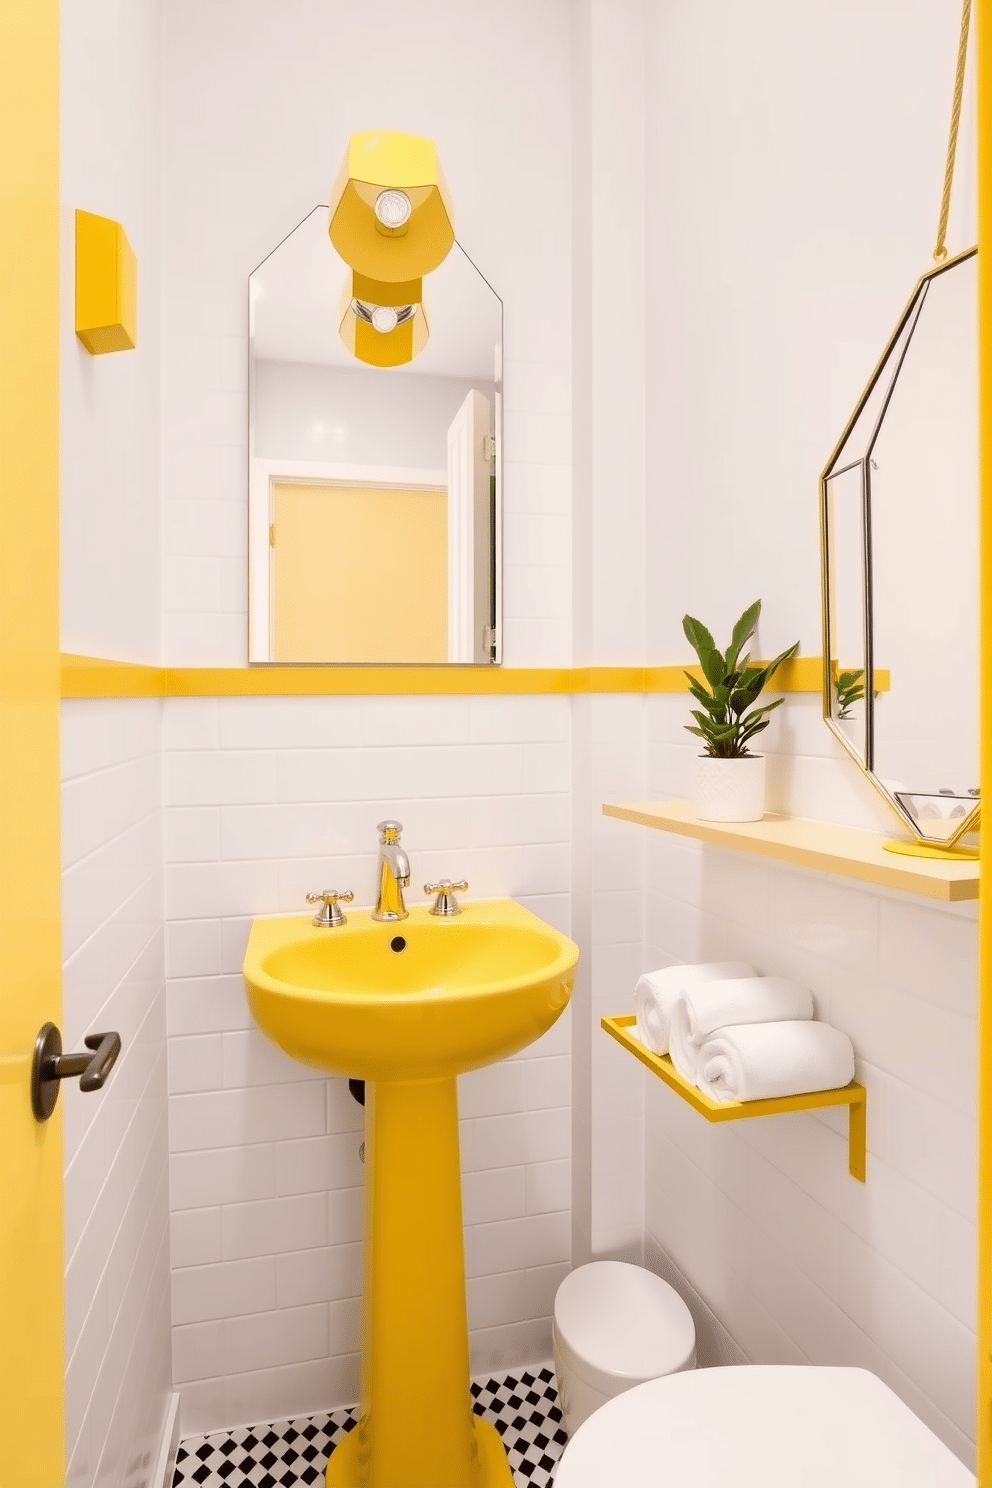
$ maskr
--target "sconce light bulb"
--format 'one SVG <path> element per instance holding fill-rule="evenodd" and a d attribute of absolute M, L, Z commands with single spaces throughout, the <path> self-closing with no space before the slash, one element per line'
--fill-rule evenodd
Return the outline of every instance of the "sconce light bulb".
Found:
<path fill-rule="evenodd" d="M 389 306 L 376 306 L 372 312 L 371 319 L 372 325 L 377 332 L 387 334 L 395 329 L 399 321 L 399 315 L 396 308 Z"/>
<path fill-rule="evenodd" d="M 374 209 L 376 217 L 383 226 L 394 230 L 403 226 L 409 220 L 412 210 L 410 199 L 405 192 L 399 189 L 391 188 L 382 191 L 377 197 Z"/>

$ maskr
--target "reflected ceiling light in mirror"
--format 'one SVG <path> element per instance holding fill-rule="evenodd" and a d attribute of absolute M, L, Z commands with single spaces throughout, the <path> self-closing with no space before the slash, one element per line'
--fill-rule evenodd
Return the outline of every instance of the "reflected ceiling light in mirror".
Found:
<path fill-rule="evenodd" d="M 375 214 L 380 226 L 396 231 L 406 225 L 412 213 L 412 205 L 406 193 L 400 190 L 390 189 L 380 193 L 375 202 Z"/>
<path fill-rule="evenodd" d="M 374 131 L 351 135 L 345 159 L 331 193 L 328 232 L 335 249 L 351 268 L 383 283 L 397 283 L 419 278 L 435 269 L 445 259 L 455 240 L 453 211 L 433 141 L 421 137 L 393 131 Z"/>
<path fill-rule="evenodd" d="M 372 366 L 391 367 L 411 362 L 427 346 L 429 327 L 422 299 L 422 282 L 420 278 L 398 283 L 380 283 L 356 271 L 349 275 L 343 298 L 339 332 L 346 349 L 358 359 Z"/>

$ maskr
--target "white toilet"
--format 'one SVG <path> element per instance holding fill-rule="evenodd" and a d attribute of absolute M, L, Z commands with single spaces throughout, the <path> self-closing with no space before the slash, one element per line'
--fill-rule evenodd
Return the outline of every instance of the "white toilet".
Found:
<path fill-rule="evenodd" d="M 555 1488 L 691 1488 L 871 1488 L 974 1488 L 975 1477 L 882 1381 L 864 1369 L 805 1366 L 740 1366 L 696 1370 L 653 1380 L 612 1399 L 588 1419 L 566 1446 L 556 1475 Z"/>
<path fill-rule="evenodd" d="M 661 1278 L 639 1266 L 619 1261 L 596 1261 L 570 1272 L 558 1289 L 554 1305 L 553 1348 L 555 1368 L 566 1430 L 570 1438 L 593 1412 L 618 1395 L 650 1380 L 695 1368 L 695 1331 L 692 1317 L 680 1296 Z"/>

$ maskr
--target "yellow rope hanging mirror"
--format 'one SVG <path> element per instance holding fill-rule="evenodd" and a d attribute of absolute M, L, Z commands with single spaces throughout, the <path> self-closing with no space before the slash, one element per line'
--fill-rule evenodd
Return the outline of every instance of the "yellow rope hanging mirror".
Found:
<path fill-rule="evenodd" d="M 971 23 L 971 0 L 963 0 L 963 4 L 949 135 L 937 239 L 933 255 L 935 262 L 942 263 L 947 257 L 946 241 L 964 85 Z"/>

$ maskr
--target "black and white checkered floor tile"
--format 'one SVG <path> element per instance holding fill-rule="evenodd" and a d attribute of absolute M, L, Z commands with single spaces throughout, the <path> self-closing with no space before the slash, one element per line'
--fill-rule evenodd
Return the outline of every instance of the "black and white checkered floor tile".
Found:
<path fill-rule="evenodd" d="M 343 1409 L 336 1412 L 184 1439 L 178 1453 L 173 1488 L 289 1488 L 321 1483 L 329 1454 L 358 1421 L 355 1409 Z M 473 1411 L 493 1423 L 503 1439 L 518 1488 L 552 1488 L 558 1461 L 566 1442 L 553 1371 L 550 1366 L 535 1366 L 533 1370 L 517 1371 L 472 1383 Z"/>

